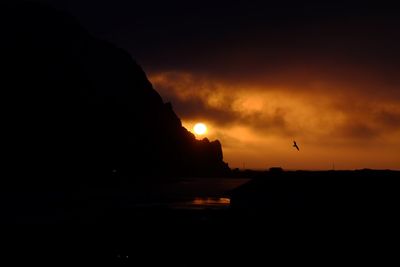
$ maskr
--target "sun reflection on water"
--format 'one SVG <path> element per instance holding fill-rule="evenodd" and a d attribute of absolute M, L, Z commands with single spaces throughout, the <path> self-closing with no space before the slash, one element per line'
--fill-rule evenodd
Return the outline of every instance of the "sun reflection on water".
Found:
<path fill-rule="evenodd" d="M 206 198 L 196 197 L 192 202 L 193 205 L 213 206 L 229 206 L 230 204 L 230 198 L 222 197 L 218 198 L 208 197 Z"/>
<path fill-rule="evenodd" d="M 197 197 L 189 201 L 177 202 L 173 203 L 170 207 L 176 209 L 202 210 L 203 209 L 222 209 L 229 208 L 230 206 L 230 202 L 231 202 L 230 198 L 224 197 Z"/>

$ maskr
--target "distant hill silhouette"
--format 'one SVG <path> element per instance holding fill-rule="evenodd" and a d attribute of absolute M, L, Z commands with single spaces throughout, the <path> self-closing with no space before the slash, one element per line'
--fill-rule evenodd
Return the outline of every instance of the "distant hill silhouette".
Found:
<path fill-rule="evenodd" d="M 46 6 L 31 4 L 23 5 L 4 5 L 1 10 L 1 32 L 2 98 L 3 135 L 5 172 L 12 175 L 6 179 L 13 183 L 46 186 L 74 184 L 78 178 L 80 182 L 96 183 L 101 181 L 110 182 L 114 174 L 136 178 L 149 177 L 163 178 L 170 176 L 206 176 L 221 175 L 230 170 L 224 161 L 220 141 L 199 140 L 182 126 L 170 103 L 164 103 L 159 95 L 153 88 L 143 71 L 127 52 L 107 42 L 96 39 L 87 32 L 71 17 Z"/>

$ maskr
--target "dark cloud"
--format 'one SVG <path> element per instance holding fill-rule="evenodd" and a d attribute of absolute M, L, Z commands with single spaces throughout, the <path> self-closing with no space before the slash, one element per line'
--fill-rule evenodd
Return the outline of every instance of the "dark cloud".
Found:
<path fill-rule="evenodd" d="M 153 79 L 153 83 L 155 87 L 160 93 L 165 101 L 172 103 L 176 112 L 183 120 L 198 121 L 206 120 L 220 127 L 231 127 L 237 125 L 244 125 L 251 128 L 258 133 L 279 134 L 292 135 L 293 131 L 289 126 L 286 119 L 286 111 L 282 108 L 273 108 L 267 112 L 262 110 L 254 111 L 248 111 L 245 106 L 238 108 L 236 103 L 241 101 L 241 96 L 231 92 L 228 85 L 222 88 L 215 88 L 212 82 L 206 82 L 192 75 L 184 74 L 180 75 L 177 73 L 166 73 Z M 197 85 L 201 89 L 195 89 Z"/>
<path fill-rule="evenodd" d="M 389 135 L 400 131 L 400 108 L 399 101 L 395 97 L 383 99 L 376 97 L 376 95 L 371 95 L 359 93 L 358 95 L 353 92 L 341 97 L 332 104 L 333 109 L 341 113 L 345 116 L 345 120 L 341 123 L 340 123 L 338 131 L 343 138 L 353 139 L 374 139 L 381 138 L 385 135 Z"/>
<path fill-rule="evenodd" d="M 345 124 L 338 128 L 338 133 L 348 139 L 351 138 L 366 140 L 367 139 L 371 139 L 377 137 L 379 133 L 379 129 L 371 127 L 366 123 L 357 121 L 353 121 Z"/>
<path fill-rule="evenodd" d="M 175 109 L 178 114 L 181 114 L 182 119 L 189 120 L 202 120 L 206 119 L 222 127 L 228 125 L 234 124 L 240 120 L 239 114 L 229 109 L 221 107 L 211 107 L 206 104 L 202 99 L 197 99 L 193 98 L 186 100 L 181 100 L 178 98 L 171 97 L 169 98 Z"/>
<path fill-rule="evenodd" d="M 213 80 L 227 81 L 249 85 L 263 83 L 282 87 L 290 85 L 298 90 L 311 90 L 314 84 L 321 81 L 335 86 L 332 90 L 345 90 L 364 91 L 369 94 L 396 95 L 400 100 L 398 72 L 400 68 L 400 31 L 400 18 L 395 7 L 349 1 L 309 1 L 305 2 L 291 1 L 276 2 L 262 1 L 204 1 L 197 3 L 185 1 L 107 1 L 41 0 L 73 14 L 94 34 L 110 41 L 128 50 L 149 73 L 172 71 L 193 73 L 197 76 L 206 76 Z"/>
<path fill-rule="evenodd" d="M 380 125 L 384 128 L 388 128 L 398 130 L 400 131 L 400 110 L 396 111 L 398 112 L 393 112 L 385 110 L 381 110 L 375 114 L 375 118 Z"/>
<path fill-rule="evenodd" d="M 330 1 L 317 2 L 279 1 L 204 1 L 193 3 L 189 1 L 124 1 L 120 0 L 106 1 L 88 0 L 84 1 L 72 0 L 40 0 L 52 4 L 75 15 L 90 31 L 130 50 L 133 54 L 151 67 L 169 68 L 174 67 L 191 68 L 213 66 L 205 64 L 213 59 L 244 55 L 252 58 L 271 59 L 320 58 L 322 55 L 336 57 L 338 53 L 354 59 L 367 58 L 392 58 L 391 54 L 396 52 L 399 39 L 398 29 L 400 19 L 395 8 L 388 5 L 370 5 L 366 2 L 354 4 L 350 2 Z M 380 52 L 375 54 L 370 52 Z"/>
<path fill-rule="evenodd" d="M 246 115 L 241 118 L 241 122 L 247 126 L 253 128 L 254 131 L 261 135 L 266 134 L 271 135 L 271 134 L 283 136 L 293 136 L 296 131 L 288 124 L 285 112 L 285 110 L 281 108 L 276 108 L 272 113 L 256 112 L 249 115 Z"/>

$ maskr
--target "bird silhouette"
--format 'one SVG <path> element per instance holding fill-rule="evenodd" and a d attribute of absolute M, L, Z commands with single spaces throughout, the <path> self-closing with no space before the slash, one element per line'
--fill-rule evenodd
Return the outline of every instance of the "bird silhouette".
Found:
<path fill-rule="evenodd" d="M 299 148 L 296 142 L 297 141 L 293 141 L 294 145 L 293 143 L 293 147 L 295 147 L 299 152 Z"/>

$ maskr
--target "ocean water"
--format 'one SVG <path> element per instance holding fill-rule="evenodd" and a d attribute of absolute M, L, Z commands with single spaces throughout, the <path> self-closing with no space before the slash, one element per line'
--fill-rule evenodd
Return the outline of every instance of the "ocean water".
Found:
<path fill-rule="evenodd" d="M 148 201 L 138 204 L 143 207 L 164 206 L 174 209 L 222 209 L 230 207 L 230 191 L 242 185 L 251 179 L 223 178 L 186 178 L 179 181 L 160 185 L 158 184 L 149 189 L 150 194 L 157 196 L 162 196 L 156 201 Z"/>

